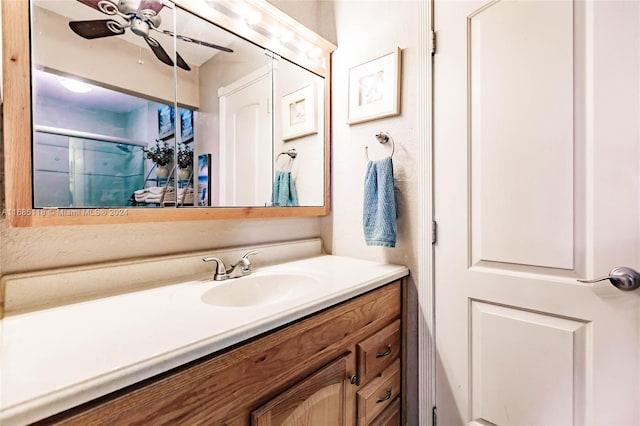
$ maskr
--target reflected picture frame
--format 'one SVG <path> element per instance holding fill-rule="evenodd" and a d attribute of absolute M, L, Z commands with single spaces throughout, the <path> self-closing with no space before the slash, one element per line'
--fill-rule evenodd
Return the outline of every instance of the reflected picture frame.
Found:
<path fill-rule="evenodd" d="M 317 114 L 315 100 L 315 84 L 310 84 L 282 97 L 281 105 L 282 119 L 282 132 L 281 137 L 283 141 L 288 141 L 302 137 L 318 133 L 317 124 Z"/>
<path fill-rule="evenodd" d="M 210 153 L 206 153 L 198 155 L 197 187 L 198 189 L 198 206 L 203 207 L 211 206 L 211 159 L 212 157 Z"/>
<path fill-rule="evenodd" d="M 348 78 L 348 124 L 355 124 L 392 116 L 400 115 L 401 73 L 401 50 L 398 46 L 394 51 L 355 66 L 349 69 Z"/>
<path fill-rule="evenodd" d="M 158 126 L 158 139 L 163 140 L 174 136 L 175 131 L 175 111 L 173 107 L 168 105 L 163 104 L 159 104 L 157 108 Z"/>
<path fill-rule="evenodd" d="M 180 116 L 181 142 L 184 144 L 190 143 L 194 138 L 194 112 L 188 109 L 182 108 L 180 111 Z"/>

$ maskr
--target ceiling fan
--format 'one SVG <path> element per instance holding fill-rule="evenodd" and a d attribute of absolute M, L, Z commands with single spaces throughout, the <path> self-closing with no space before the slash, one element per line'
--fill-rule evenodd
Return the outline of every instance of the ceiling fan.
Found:
<path fill-rule="evenodd" d="M 174 66 L 173 60 L 157 40 L 149 36 L 150 31 L 156 31 L 179 39 L 184 41 L 216 49 L 226 52 L 233 52 L 232 49 L 184 36 L 175 34 L 171 31 L 158 29 L 161 23 L 159 12 L 164 8 L 163 0 L 76 0 L 107 15 L 117 15 L 126 21 L 121 23 L 113 19 L 74 21 L 69 22 L 69 27 L 78 35 L 86 39 L 92 39 L 120 35 L 124 34 L 126 28 L 130 28 L 133 33 L 143 38 L 157 58 L 162 62 L 170 66 Z M 187 71 L 192 70 L 177 51 L 176 58 L 177 66 Z"/>

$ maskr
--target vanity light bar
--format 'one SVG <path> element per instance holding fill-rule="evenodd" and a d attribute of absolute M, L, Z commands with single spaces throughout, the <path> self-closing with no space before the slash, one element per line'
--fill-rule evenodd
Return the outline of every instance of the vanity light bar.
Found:
<path fill-rule="evenodd" d="M 205 3 L 211 8 L 224 13 L 244 26 L 250 31 L 260 34 L 269 42 L 264 44 L 270 51 L 276 51 L 283 57 L 306 65 L 312 68 L 327 70 L 327 63 L 326 52 L 332 52 L 337 47 L 312 31 L 271 4 L 262 0 L 245 0 L 241 1 L 233 0 L 206 0 Z"/>

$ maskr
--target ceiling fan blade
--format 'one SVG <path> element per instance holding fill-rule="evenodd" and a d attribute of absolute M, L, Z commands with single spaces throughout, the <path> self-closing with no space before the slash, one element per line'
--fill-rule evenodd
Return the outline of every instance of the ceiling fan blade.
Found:
<path fill-rule="evenodd" d="M 69 26 L 73 32 L 86 39 L 92 39 L 112 36 L 124 34 L 125 31 L 122 25 L 116 21 L 111 19 L 105 20 L 74 21 L 69 22 Z"/>
<path fill-rule="evenodd" d="M 96 10 L 100 11 L 99 6 L 98 7 L 99 0 L 77 0 L 77 1 L 95 9 Z"/>
<path fill-rule="evenodd" d="M 146 37 L 145 39 L 147 43 L 153 52 L 160 61 L 170 66 L 174 65 L 173 61 L 169 55 L 161 45 L 154 39 L 150 37 Z M 179 53 L 176 52 L 177 60 L 177 66 L 187 71 L 191 70 L 190 66 L 184 60 Z"/>
<path fill-rule="evenodd" d="M 233 50 L 229 48 L 211 43 L 195 39 L 180 35 L 177 35 L 177 38 L 184 41 L 189 42 L 200 45 L 216 49 L 226 52 L 231 53 L 233 53 Z"/>
<path fill-rule="evenodd" d="M 115 15 L 118 11 L 117 1 L 109 0 L 76 0 L 92 8 L 108 15 Z"/>
<path fill-rule="evenodd" d="M 187 71 L 190 71 L 191 69 L 189 65 L 184 60 L 178 52 L 176 52 L 177 60 L 177 66 Z"/>
<path fill-rule="evenodd" d="M 174 66 L 174 62 L 168 54 L 160 44 L 154 39 L 150 37 L 145 37 L 145 40 L 153 52 L 160 61 L 170 66 Z"/>
<path fill-rule="evenodd" d="M 176 35 L 177 38 L 183 41 L 192 43 L 212 48 L 220 50 L 226 52 L 233 53 L 233 50 L 229 48 L 211 43 L 191 38 L 186 36 L 180 35 Z M 165 34 L 173 37 L 174 33 L 168 30 L 161 31 Z"/>
<path fill-rule="evenodd" d="M 138 14 L 140 14 L 144 11 L 153 11 L 156 15 L 161 11 L 164 6 L 161 0 L 141 0 L 139 6 L 137 10 Z M 78 0 L 81 1 L 83 0 Z"/>

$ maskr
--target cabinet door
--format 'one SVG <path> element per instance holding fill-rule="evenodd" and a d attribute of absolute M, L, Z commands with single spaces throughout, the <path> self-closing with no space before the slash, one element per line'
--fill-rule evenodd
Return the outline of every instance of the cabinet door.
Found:
<path fill-rule="evenodd" d="M 348 387 L 348 370 L 353 363 L 353 355 L 350 353 L 337 359 L 274 398 L 258 409 L 252 412 L 251 419 L 251 426 L 344 426 L 348 424 L 349 408 L 354 406 L 348 399 L 355 397 Z"/>

